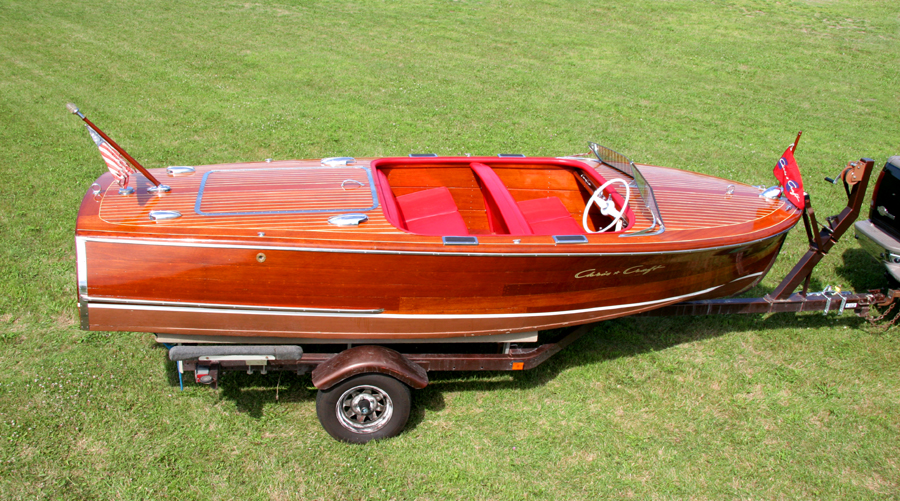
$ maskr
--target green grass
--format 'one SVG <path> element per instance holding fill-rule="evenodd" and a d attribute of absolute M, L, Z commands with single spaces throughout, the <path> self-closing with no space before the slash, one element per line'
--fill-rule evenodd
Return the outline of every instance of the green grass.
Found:
<path fill-rule="evenodd" d="M 430 386 L 414 393 L 411 426 L 397 439 L 355 447 L 336 443 L 318 426 L 309 376 L 227 374 L 219 391 L 189 383 L 180 393 L 173 367 L 149 334 L 82 332 L 76 326 L 73 230 L 80 198 L 105 167 L 80 124 L 63 107 L 70 100 L 147 167 L 286 158 L 404 155 L 412 152 L 553 155 L 585 152 L 591 139 L 645 162 L 686 168 L 754 184 L 775 184 L 770 169 L 799 129 L 805 131 L 796 155 L 819 216 L 835 213 L 845 203 L 841 189 L 820 182 L 850 160 L 871 156 L 879 168 L 889 155 L 900 153 L 900 10 L 892 1 L 718 1 L 497 2 L 489 1 L 367 2 L 77 2 L 9 0 L 0 4 L 0 323 L 0 498 L 251 499 L 897 498 L 900 487 L 900 350 L 896 328 L 884 333 L 851 316 L 795 315 L 625 319 L 611 321 L 532 372 L 433 374 Z M 860 290 L 887 286 L 880 269 L 848 235 L 819 266 L 813 283 Z M 776 267 L 755 293 L 771 289 L 805 250 L 803 230 L 794 230 Z"/>

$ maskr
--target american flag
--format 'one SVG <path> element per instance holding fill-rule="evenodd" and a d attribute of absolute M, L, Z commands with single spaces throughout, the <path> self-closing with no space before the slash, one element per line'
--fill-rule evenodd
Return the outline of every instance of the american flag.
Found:
<path fill-rule="evenodd" d="M 120 154 L 91 127 L 87 125 L 87 128 L 91 137 L 98 147 L 101 155 L 111 173 L 117 181 L 120 187 L 127 188 L 129 180 L 130 174 L 134 173 L 134 169 Z"/>

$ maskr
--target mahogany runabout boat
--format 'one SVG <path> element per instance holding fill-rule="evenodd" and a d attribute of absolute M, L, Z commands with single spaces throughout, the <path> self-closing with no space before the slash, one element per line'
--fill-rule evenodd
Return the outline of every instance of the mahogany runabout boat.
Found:
<path fill-rule="evenodd" d="M 773 190 L 670 168 L 635 164 L 612 151 L 591 142 L 594 157 L 533 158 L 518 156 L 480 157 L 340 158 L 144 169 L 119 183 L 112 173 L 102 175 L 84 197 L 78 214 L 76 236 L 79 301 L 83 329 L 153 332 L 161 342 L 269 344 L 447 342 L 470 341 L 514 342 L 536 340 L 536 331 L 625 316 L 684 301 L 729 296 L 752 288 L 771 268 L 787 233 L 801 218 L 801 211 Z"/>
<path fill-rule="evenodd" d="M 858 216 L 874 161 L 866 158 L 848 164 L 839 177 L 848 195 L 848 205 L 820 230 L 793 157 L 800 134 L 773 171 L 785 189 L 756 187 L 674 169 L 635 164 L 613 151 L 590 142 L 594 157 L 528 158 L 523 156 L 475 157 L 349 158 L 145 169 L 70 104 L 68 108 L 85 122 L 110 171 L 96 181 L 82 201 L 76 228 L 79 298 L 83 329 L 155 332 L 180 372 L 193 371 L 195 382 L 214 386 L 225 371 L 308 371 L 317 390 L 316 413 L 325 430 L 336 439 L 358 444 L 399 435 L 409 418 L 412 390 L 426 387 L 429 371 L 529 370 L 592 330 L 595 321 L 633 314 L 695 315 L 750 313 L 849 310 L 865 316 L 873 304 L 888 308 L 900 292 L 847 293 L 829 288 L 816 294 L 808 291 L 810 272 Z M 716 299 L 750 289 L 769 271 L 789 230 L 803 217 L 810 248 L 772 292 L 761 298 Z M 532 345 L 538 330 L 579 324 Z"/>

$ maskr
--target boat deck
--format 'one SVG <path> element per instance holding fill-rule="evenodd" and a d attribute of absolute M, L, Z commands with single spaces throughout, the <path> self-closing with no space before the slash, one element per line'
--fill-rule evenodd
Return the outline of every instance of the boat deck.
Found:
<path fill-rule="evenodd" d="M 102 194 L 85 197 L 80 228 L 98 235 L 125 233 L 134 238 L 142 234 L 155 237 L 188 235 L 214 238 L 256 238 L 263 237 L 320 242 L 338 239 L 351 245 L 382 244 L 442 245 L 439 237 L 414 234 L 398 229 L 385 216 L 368 159 L 346 166 L 328 167 L 315 160 L 200 166 L 189 176 L 167 177 L 161 168 L 159 177 L 173 189 L 161 196 L 145 193 L 150 184 L 140 173 L 131 178 L 137 194 L 120 197 L 110 175 L 101 176 Z M 733 237 L 745 240 L 748 233 L 791 227 L 799 216 L 799 211 L 786 201 L 762 199 L 758 188 L 710 176 L 669 168 L 641 165 L 640 169 L 652 186 L 666 232 L 652 237 L 620 238 L 619 233 L 587 234 L 589 244 L 624 245 L 683 242 L 687 246 L 700 240 L 728 240 Z M 543 235 L 492 235 L 484 228 L 472 230 L 482 244 L 511 244 L 514 236 L 522 244 L 555 246 L 553 239 Z M 635 233 L 652 225 L 637 190 L 632 189 L 630 204 L 635 221 L 625 233 Z M 357 227 L 344 227 L 328 224 L 328 217 L 349 212 L 366 214 L 369 220 Z M 585 167 L 593 169 L 606 179 L 625 177 L 619 172 L 598 162 L 584 160 Z M 152 221 L 148 214 L 153 210 L 179 211 L 181 218 L 165 221 Z M 534 196 L 554 196 L 554 186 L 536 187 Z M 473 204 L 462 195 L 455 195 L 457 204 L 464 211 Z M 581 216 L 572 214 L 580 226 Z"/>

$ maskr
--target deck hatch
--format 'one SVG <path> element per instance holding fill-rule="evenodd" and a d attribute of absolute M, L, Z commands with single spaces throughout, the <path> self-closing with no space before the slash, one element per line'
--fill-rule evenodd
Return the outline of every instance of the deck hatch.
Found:
<path fill-rule="evenodd" d="M 371 172 L 368 168 L 357 166 L 317 166 L 313 167 L 303 167 L 212 170 L 204 174 L 194 208 L 196 213 L 203 216 L 232 216 L 345 212 L 366 212 L 378 208 L 378 199 Z M 273 184 L 273 173 L 276 180 Z"/>

